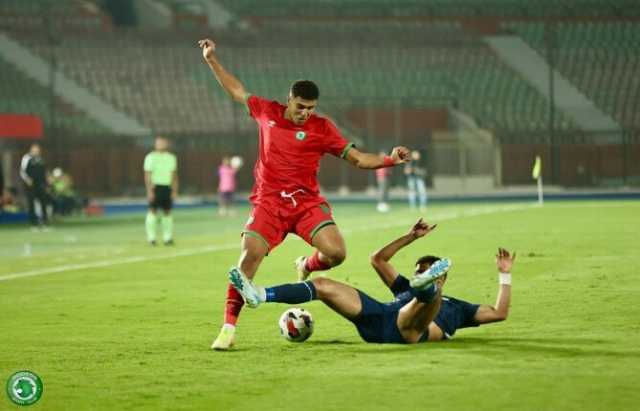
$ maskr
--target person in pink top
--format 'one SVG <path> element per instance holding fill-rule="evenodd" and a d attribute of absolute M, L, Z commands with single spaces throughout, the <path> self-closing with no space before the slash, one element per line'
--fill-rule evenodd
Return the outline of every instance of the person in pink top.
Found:
<path fill-rule="evenodd" d="M 392 170 L 388 168 L 380 168 L 375 170 L 377 186 L 378 186 L 378 198 L 377 211 L 383 213 L 388 212 L 390 208 L 388 201 L 389 201 L 389 178 L 392 173 Z"/>
<path fill-rule="evenodd" d="M 219 184 L 218 189 L 218 196 L 219 208 L 218 212 L 220 216 L 234 215 L 232 208 L 235 190 L 236 190 L 236 181 L 235 177 L 238 167 L 233 167 L 229 157 L 224 157 L 218 169 Z"/>

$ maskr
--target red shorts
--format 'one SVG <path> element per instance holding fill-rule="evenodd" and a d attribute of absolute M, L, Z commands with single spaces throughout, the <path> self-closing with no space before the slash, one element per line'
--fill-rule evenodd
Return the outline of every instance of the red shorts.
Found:
<path fill-rule="evenodd" d="M 265 242 L 270 251 L 279 245 L 286 237 L 288 233 L 295 233 L 311 245 L 313 237 L 323 227 L 335 224 L 329 204 L 325 201 L 320 202 L 316 200 L 301 202 L 295 208 L 287 207 L 277 207 L 273 204 L 262 204 L 255 206 L 242 234 L 250 235 L 258 238 Z"/>

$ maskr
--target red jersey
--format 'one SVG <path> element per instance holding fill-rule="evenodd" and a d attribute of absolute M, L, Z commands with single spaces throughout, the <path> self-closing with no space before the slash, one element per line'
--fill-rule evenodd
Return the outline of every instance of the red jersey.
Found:
<path fill-rule="evenodd" d="M 246 100 L 250 114 L 258 124 L 259 132 L 259 154 L 254 169 L 255 182 L 250 199 L 255 206 L 276 197 L 281 198 L 283 192 L 288 195 L 295 193 L 296 198 L 310 200 L 315 197 L 320 201 L 325 201 L 320 197 L 317 177 L 321 157 L 326 153 L 339 157 L 344 157 L 353 145 L 346 140 L 330 120 L 313 114 L 301 127 L 283 117 L 287 107 L 277 102 L 252 95 Z"/>

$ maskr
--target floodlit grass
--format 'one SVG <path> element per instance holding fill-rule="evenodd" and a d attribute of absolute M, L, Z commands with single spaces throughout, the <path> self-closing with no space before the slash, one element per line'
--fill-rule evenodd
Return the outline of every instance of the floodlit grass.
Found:
<path fill-rule="evenodd" d="M 221 324 L 227 270 L 238 258 L 239 232 L 247 216 L 247 209 L 241 209 L 237 218 L 222 220 L 210 210 L 176 212 L 176 247 L 149 247 L 144 242 L 143 214 L 66 222 L 47 233 L 33 233 L 22 227 L 0 227 L 0 379 L 3 384 L 12 372 L 28 368 L 44 380 L 44 394 L 33 410 L 241 410 L 302 409 L 306 410 L 495 409 L 637 409 L 640 397 L 637 385 L 640 369 L 639 202 L 559 202 L 541 208 L 504 204 L 435 205 L 426 215 L 428 221 L 440 223 L 435 233 L 400 253 L 393 262 L 403 271 L 410 271 L 415 258 L 426 252 L 451 257 L 455 262 L 444 292 L 472 302 L 494 303 L 498 283 L 493 254 L 499 245 L 518 252 L 514 270 L 512 310 L 508 322 L 459 331 L 452 341 L 411 346 L 365 344 L 352 325 L 316 301 L 306 305 L 316 320 L 315 334 L 305 344 L 289 344 L 278 335 L 277 320 L 285 305 L 272 304 L 242 311 L 235 351 L 217 353 L 208 349 Z M 404 232 L 419 215 L 397 205 L 388 215 L 376 214 L 371 205 L 337 205 L 334 213 L 347 242 L 348 257 L 343 265 L 327 274 L 385 301 L 391 296 L 368 265 L 369 253 Z M 312 248 L 291 236 L 264 261 L 255 282 L 265 285 L 294 281 L 292 260 Z M 21 409 L 1 394 L 0 409 Z M 33 276 L 6 279 L 13 274 Z"/>

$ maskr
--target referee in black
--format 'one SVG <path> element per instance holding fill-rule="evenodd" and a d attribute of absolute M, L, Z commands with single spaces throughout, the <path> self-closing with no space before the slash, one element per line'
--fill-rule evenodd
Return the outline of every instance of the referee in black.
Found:
<path fill-rule="evenodd" d="M 39 144 L 32 144 L 28 152 L 22 157 L 20 169 L 20 175 L 25 185 L 25 189 L 28 205 L 28 210 L 30 222 L 33 228 L 47 228 L 48 224 L 47 207 L 49 203 L 48 183 L 46 175 L 46 166 L 41 156 L 41 149 Z M 41 212 L 39 217 L 36 212 L 36 201 L 39 203 Z"/>

